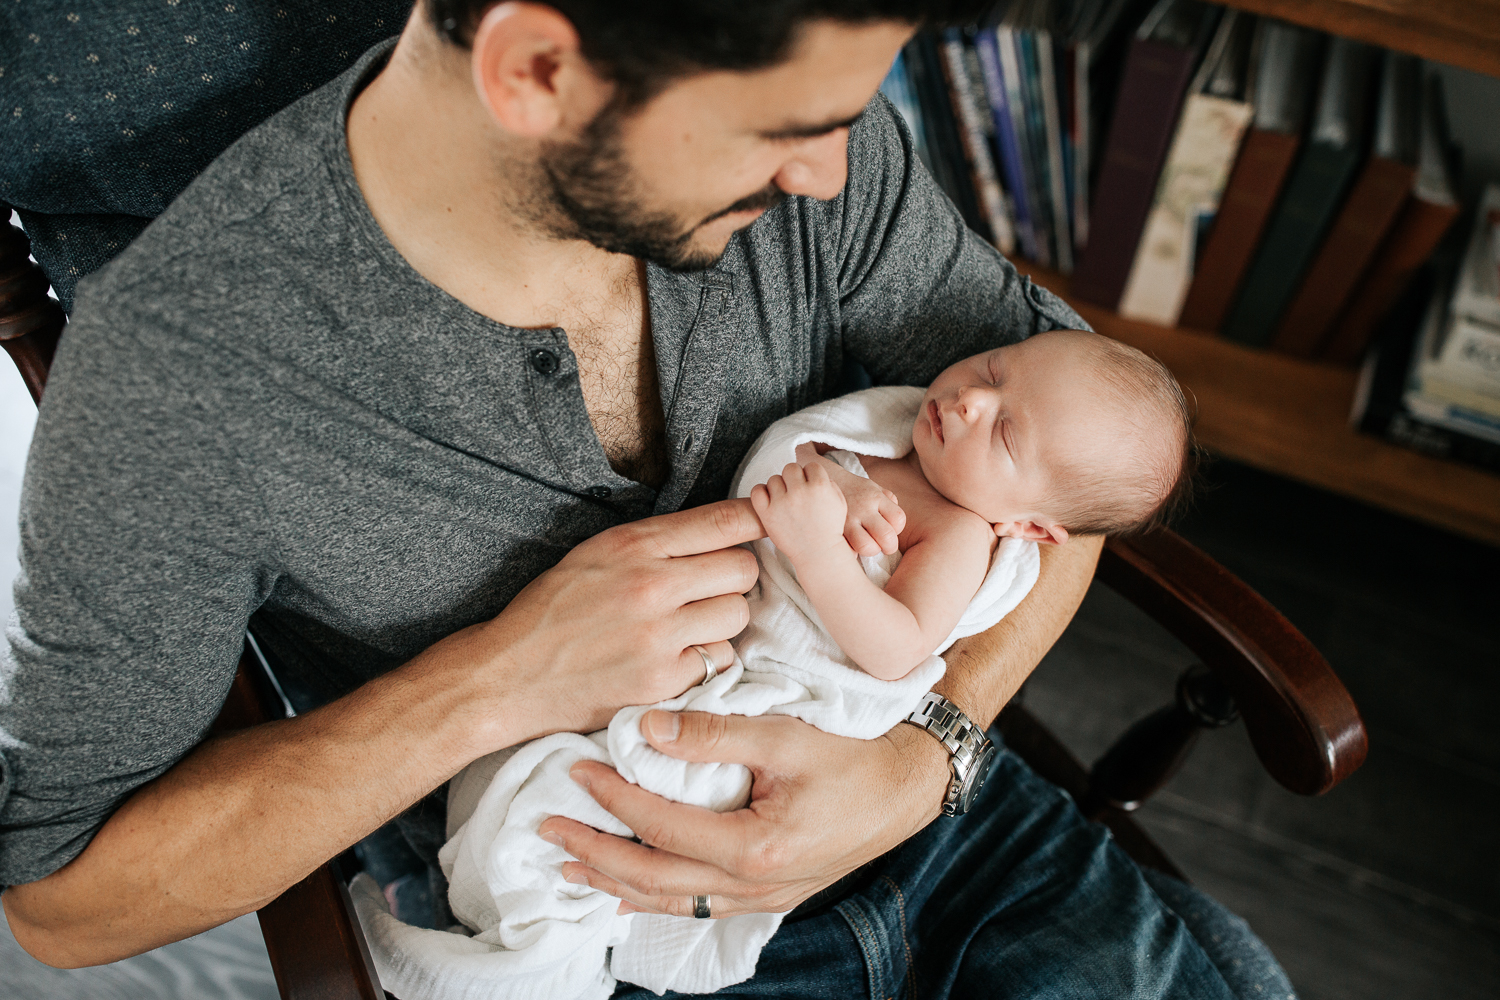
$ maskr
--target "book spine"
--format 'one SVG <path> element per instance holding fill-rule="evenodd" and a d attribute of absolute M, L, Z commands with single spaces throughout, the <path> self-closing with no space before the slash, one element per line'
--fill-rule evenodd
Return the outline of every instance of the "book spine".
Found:
<path fill-rule="evenodd" d="M 1068 194 L 1066 140 L 1059 98 L 1058 80 L 1054 64 L 1054 43 L 1049 31 L 1039 30 L 1033 33 L 1033 44 L 1037 59 L 1038 79 L 1046 141 L 1049 199 L 1052 206 L 1053 235 L 1058 269 L 1065 275 L 1073 271 L 1073 244 L 1069 221 L 1071 201 Z"/>
<path fill-rule="evenodd" d="M 1177 116 L 1195 62 L 1193 51 L 1147 39 L 1133 39 L 1105 149 L 1104 161 L 1091 206 L 1091 233 L 1088 247 L 1078 263 L 1072 286 L 1074 296 L 1114 309 L 1120 300 L 1155 191 L 1156 183 L 1172 137 Z"/>
<path fill-rule="evenodd" d="M 1403 411 L 1393 414 L 1378 433 L 1391 442 L 1431 456 L 1464 462 L 1492 471 L 1500 471 L 1500 444 L 1479 438 L 1423 420 Z"/>
<path fill-rule="evenodd" d="M 1092 109 L 1089 78 L 1090 47 L 1085 41 L 1070 50 L 1071 97 L 1069 106 L 1072 121 L 1074 178 L 1073 183 L 1075 253 L 1082 253 L 1088 244 L 1090 223 L 1089 212 L 1089 176 L 1091 160 L 1091 131 Z"/>
<path fill-rule="evenodd" d="M 941 61 L 930 33 L 920 32 L 905 49 L 909 71 L 919 99 L 923 119 L 928 131 L 928 143 L 935 178 L 952 201 L 967 225 L 977 230 L 985 229 L 985 224 L 979 213 L 971 182 L 966 172 L 956 169 L 963 156 L 941 67 Z"/>
<path fill-rule="evenodd" d="M 1036 260 L 1044 266 L 1051 266 L 1053 259 L 1050 246 L 1048 217 L 1041 195 L 1035 166 L 1036 158 L 1032 149 L 1032 140 L 1021 54 L 1021 43 L 1016 31 L 1001 26 L 996 32 L 998 52 L 1006 89 L 1007 103 L 1011 115 L 1013 130 L 1017 138 L 1020 161 L 1033 230 L 1036 237 Z"/>
<path fill-rule="evenodd" d="M 1431 256 L 1459 213 L 1457 204 L 1439 204 L 1412 197 L 1407 202 L 1390 234 L 1349 299 L 1348 308 L 1335 325 L 1322 354 L 1323 359 L 1342 365 L 1352 365 L 1358 361 L 1382 320 L 1397 302 L 1421 267 Z"/>
<path fill-rule="evenodd" d="M 1311 259 L 1339 209 L 1363 154 L 1357 145 L 1339 146 L 1315 141 L 1308 144 L 1290 178 L 1222 332 L 1226 337 L 1253 346 L 1267 346 Z"/>
<path fill-rule="evenodd" d="M 1297 135 L 1252 128 L 1247 134 L 1227 184 L 1178 319 L 1180 326 L 1196 330 L 1215 331 L 1222 325 L 1271 214 L 1301 144 Z"/>
<path fill-rule="evenodd" d="M 1169 152 L 1119 306 L 1120 315 L 1168 326 L 1175 326 L 1192 276 L 1195 235 L 1200 215 L 1216 211 L 1237 150 L 1254 111 L 1248 103 L 1196 93 L 1187 99 L 1173 144 Z"/>
<path fill-rule="evenodd" d="M 1053 266 L 1062 266 L 1055 240 L 1054 207 L 1051 196 L 1047 131 L 1041 92 L 1040 72 L 1036 54 L 1035 39 L 1030 31 L 1016 31 L 1014 37 L 1023 93 L 1023 108 L 1028 138 L 1029 164 L 1028 175 L 1032 180 L 1033 203 L 1037 208 L 1036 218 L 1041 236 L 1045 240 Z"/>
<path fill-rule="evenodd" d="M 1393 222 L 1412 188 L 1416 166 L 1383 157 L 1370 158 L 1281 321 L 1272 343 L 1274 350 L 1301 357 L 1314 357 L 1329 333 L 1333 323 Z"/>
<path fill-rule="evenodd" d="M 980 61 L 987 97 L 994 116 L 1001 163 L 1014 208 L 1016 233 L 1023 255 L 1038 260 L 1037 242 L 1027 196 L 1025 174 L 1002 70 L 996 35 L 992 28 L 980 32 L 976 39 L 976 48 Z"/>
<path fill-rule="evenodd" d="M 957 113 L 961 139 L 977 196 L 987 224 L 991 241 L 1003 254 L 1014 252 L 1015 238 L 982 121 L 978 95 L 974 93 L 965 63 L 965 46 L 960 31 L 950 28 L 945 34 L 942 44 L 945 72 L 954 109 Z"/>

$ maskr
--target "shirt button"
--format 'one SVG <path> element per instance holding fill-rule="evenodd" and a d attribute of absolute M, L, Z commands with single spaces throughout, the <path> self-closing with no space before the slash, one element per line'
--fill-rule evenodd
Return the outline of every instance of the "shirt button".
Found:
<path fill-rule="evenodd" d="M 549 376 L 559 369 L 559 359 L 553 352 L 539 348 L 532 350 L 529 354 L 529 361 L 534 370 L 544 376 Z"/>
<path fill-rule="evenodd" d="M 610 487 L 603 485 L 596 485 L 586 490 L 587 494 L 593 497 L 602 499 L 610 497 L 613 491 Z"/>

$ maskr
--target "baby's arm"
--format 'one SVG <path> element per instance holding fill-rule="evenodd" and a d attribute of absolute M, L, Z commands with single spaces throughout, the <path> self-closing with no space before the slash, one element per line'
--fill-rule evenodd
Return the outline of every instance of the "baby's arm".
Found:
<path fill-rule="evenodd" d="M 888 680 L 900 679 L 922 662 L 951 631 L 981 583 L 988 564 L 988 539 L 962 538 L 959 533 L 947 533 L 912 545 L 884 591 L 868 578 L 842 536 L 846 506 L 843 495 L 820 462 L 791 465 L 752 492 L 753 505 L 774 544 L 790 557 L 802 586 L 834 640 L 853 661 L 873 676 Z"/>

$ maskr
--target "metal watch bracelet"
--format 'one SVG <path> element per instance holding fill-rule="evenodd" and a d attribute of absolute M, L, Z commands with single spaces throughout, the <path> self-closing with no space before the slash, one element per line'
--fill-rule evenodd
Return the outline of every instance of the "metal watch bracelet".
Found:
<path fill-rule="evenodd" d="M 952 776 L 945 794 L 942 808 L 944 815 L 955 816 L 967 812 L 987 774 L 995 753 L 994 746 L 982 730 L 949 700 L 934 692 L 929 692 L 912 712 L 903 721 L 924 730 L 936 738 L 949 751 Z"/>

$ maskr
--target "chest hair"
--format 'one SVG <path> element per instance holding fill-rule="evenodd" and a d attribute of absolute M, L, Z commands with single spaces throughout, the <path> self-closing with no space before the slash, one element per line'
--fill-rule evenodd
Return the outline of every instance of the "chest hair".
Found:
<path fill-rule="evenodd" d="M 643 273 L 611 290 L 616 294 L 572 310 L 571 324 L 565 326 L 570 346 L 577 358 L 581 391 L 590 421 L 612 468 L 619 474 L 658 489 L 665 484 L 670 468 L 665 439 L 665 422 L 645 291 Z"/>

